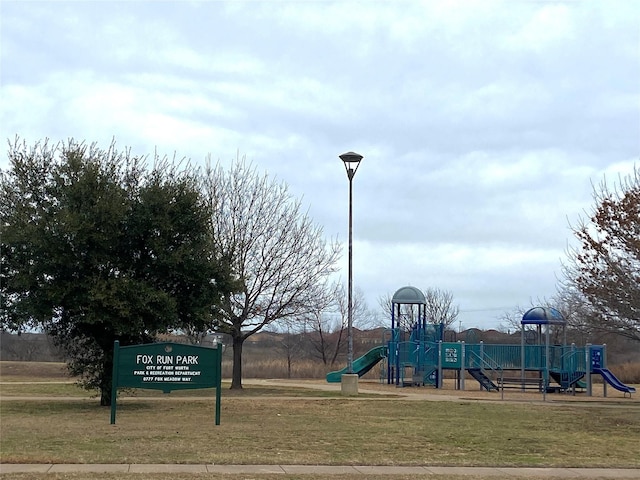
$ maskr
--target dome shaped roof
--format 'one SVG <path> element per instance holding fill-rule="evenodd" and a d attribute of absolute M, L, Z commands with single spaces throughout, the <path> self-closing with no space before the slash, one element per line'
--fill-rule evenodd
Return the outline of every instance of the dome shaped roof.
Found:
<path fill-rule="evenodd" d="M 549 307 L 535 307 L 530 309 L 523 315 L 521 323 L 522 325 L 531 324 L 566 324 L 565 320 L 562 314 L 557 309 Z"/>
<path fill-rule="evenodd" d="M 415 304 L 426 305 L 426 300 L 424 295 L 422 291 L 415 287 L 409 286 L 405 286 L 396 291 L 392 299 L 392 304 Z"/>

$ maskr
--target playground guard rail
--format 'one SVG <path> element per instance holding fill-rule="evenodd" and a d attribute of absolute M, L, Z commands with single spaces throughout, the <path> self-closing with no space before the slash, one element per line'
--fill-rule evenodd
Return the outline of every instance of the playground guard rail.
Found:
<path fill-rule="evenodd" d="M 504 370 L 519 370 L 523 367 L 527 370 L 543 370 L 546 365 L 546 350 L 544 345 L 525 345 L 523 350 L 521 345 L 513 344 L 508 345 L 500 344 L 485 344 L 481 342 L 477 344 L 464 344 L 466 361 L 465 368 L 477 368 L 477 366 L 470 363 L 474 354 L 478 358 L 488 357 Z M 585 361 L 585 347 L 555 345 L 549 347 L 549 368 L 559 370 L 586 370 Z"/>
<path fill-rule="evenodd" d="M 573 374 L 584 371 L 588 376 L 590 365 L 589 346 L 577 347 L 573 344 L 569 345 L 551 345 L 548 348 L 544 345 L 497 344 L 455 342 L 463 363 L 438 366 L 439 343 L 452 347 L 454 342 L 406 341 L 397 341 L 401 338 L 396 331 L 391 331 L 387 333 L 389 349 L 389 376 L 401 384 L 409 373 L 405 368 L 414 367 L 413 376 L 430 374 L 434 370 L 440 368 L 468 369 L 479 368 L 494 372 L 517 371 L 544 371 L 548 366 L 551 371 Z M 546 362 L 548 352 L 549 362 Z"/>
<path fill-rule="evenodd" d="M 561 368 L 563 371 L 582 372 L 586 372 L 587 368 L 585 357 L 586 348 L 582 347 L 578 348 L 573 344 L 565 348 L 561 358 Z"/>
<path fill-rule="evenodd" d="M 487 371 L 493 372 L 501 382 L 503 378 L 503 368 L 498 362 L 481 350 L 481 354 L 473 350 L 471 350 L 465 353 L 465 359 L 469 362 L 464 368 L 480 368 L 483 372 Z M 474 361 L 475 360 L 479 361 L 479 365 Z M 497 378 L 494 377 L 492 380 Z"/>

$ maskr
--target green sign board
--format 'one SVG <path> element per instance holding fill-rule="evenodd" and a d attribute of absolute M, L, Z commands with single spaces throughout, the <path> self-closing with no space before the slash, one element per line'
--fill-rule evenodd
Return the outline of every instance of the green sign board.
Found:
<path fill-rule="evenodd" d="M 449 343 L 443 342 L 441 345 L 442 351 L 442 355 L 441 359 L 443 368 L 455 368 L 457 369 L 462 367 L 462 344 L 458 343 Z"/>
<path fill-rule="evenodd" d="M 222 345 L 218 344 L 216 348 L 202 347 L 170 342 L 136 345 L 120 347 L 119 342 L 115 340 L 112 385 L 111 424 L 115 424 L 117 395 L 117 388 L 134 388 L 157 389 L 167 393 L 173 390 L 208 388 L 216 388 L 216 412 L 215 421 L 216 425 L 220 425 L 221 368 Z"/>

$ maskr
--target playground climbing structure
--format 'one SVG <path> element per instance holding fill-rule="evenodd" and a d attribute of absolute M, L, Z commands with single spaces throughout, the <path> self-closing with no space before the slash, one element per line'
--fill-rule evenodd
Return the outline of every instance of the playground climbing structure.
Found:
<path fill-rule="evenodd" d="M 545 394 L 549 392 L 585 390 L 590 397 L 592 393 L 592 380 L 595 375 L 599 375 L 604 379 L 605 391 L 608 385 L 630 396 L 636 389 L 623 383 L 606 367 L 606 345 L 587 345 L 580 347 L 574 344 L 566 345 L 564 338 L 564 319 L 558 310 L 546 307 L 535 307 L 525 313 L 522 320 L 521 344 L 496 344 L 453 342 L 444 342 L 444 329 L 442 324 L 431 324 L 426 321 L 426 302 L 421 291 L 413 287 L 402 287 L 392 298 L 391 328 L 386 331 L 383 345 L 374 348 L 353 362 L 355 372 L 362 376 L 381 361 L 386 360 L 386 383 L 398 386 L 421 386 L 430 385 L 442 389 L 445 371 L 454 372 L 457 389 L 465 390 L 465 379 L 473 378 L 486 391 L 498 391 L 506 388 L 535 389 Z M 550 343 L 552 328 L 562 333 L 563 341 L 560 345 Z M 343 370 L 327 374 L 327 382 L 339 382 Z"/>

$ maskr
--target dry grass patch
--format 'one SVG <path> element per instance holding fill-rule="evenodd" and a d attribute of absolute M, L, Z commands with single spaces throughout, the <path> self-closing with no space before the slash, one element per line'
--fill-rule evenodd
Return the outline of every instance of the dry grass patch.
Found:
<path fill-rule="evenodd" d="M 69 376 L 67 368 L 64 363 L 56 362 L 24 362 L 0 361 L 0 381 L 5 382 L 20 382 L 29 381 L 33 382 L 44 381 L 73 381 L 73 378 Z"/>
<path fill-rule="evenodd" d="M 611 367 L 612 372 L 621 380 L 626 383 L 636 384 L 640 384 L 640 362 L 627 362 L 625 363 L 616 365 Z"/>
<path fill-rule="evenodd" d="M 2 449 L 0 460 L 4 463 L 162 463 L 388 465 L 624 467 L 640 468 L 637 446 L 640 442 L 640 410 L 635 406 L 592 406 L 588 407 L 460 402 L 436 402 L 397 400 L 303 399 L 255 398 L 228 398 L 222 402 L 222 426 L 214 426 L 214 402 L 183 400 L 169 402 L 126 398 L 120 403 L 117 426 L 109 425 L 109 409 L 87 402 L 82 403 L 58 401 L 2 402 Z"/>

